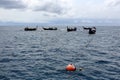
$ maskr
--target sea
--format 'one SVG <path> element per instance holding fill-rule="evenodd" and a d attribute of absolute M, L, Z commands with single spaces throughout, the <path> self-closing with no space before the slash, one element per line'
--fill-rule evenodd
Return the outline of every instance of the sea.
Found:
<path fill-rule="evenodd" d="M 87 30 L 83 30 L 82 26 L 75 26 L 77 27 L 77 31 L 67 32 L 66 27 L 56 27 L 59 29 L 55 31 L 43 30 L 42 27 L 38 27 L 37 31 L 24 31 L 24 27 L 6 26 L 1 26 L 0 29 L 0 80 L 120 80 L 120 26 L 96 26 L 97 29 L 95 34 L 90 35 Z M 66 67 L 68 64 L 72 64 L 76 66 L 76 71 L 66 71 Z"/>

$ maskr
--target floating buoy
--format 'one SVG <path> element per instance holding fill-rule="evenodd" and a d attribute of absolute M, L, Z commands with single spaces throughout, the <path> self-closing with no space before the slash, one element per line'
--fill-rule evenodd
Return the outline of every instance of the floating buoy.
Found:
<path fill-rule="evenodd" d="M 73 64 L 69 64 L 66 66 L 66 70 L 69 71 L 75 71 L 76 69 L 76 68 Z"/>

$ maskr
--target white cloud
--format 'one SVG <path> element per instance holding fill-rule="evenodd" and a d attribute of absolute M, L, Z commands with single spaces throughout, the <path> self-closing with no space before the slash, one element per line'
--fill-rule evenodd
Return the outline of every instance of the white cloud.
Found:
<path fill-rule="evenodd" d="M 75 5 L 75 12 L 74 16 L 78 18 L 84 18 L 99 19 L 120 19 L 120 13 L 119 15 L 120 11 L 120 5 L 119 7 L 120 0 L 90 0 L 88 1 L 82 1 L 84 2 L 80 1 L 79 1 L 80 2 L 76 4 L 78 5 Z M 76 0 L 77 3 L 78 1 Z M 113 5 L 114 2 L 114 7 Z"/>

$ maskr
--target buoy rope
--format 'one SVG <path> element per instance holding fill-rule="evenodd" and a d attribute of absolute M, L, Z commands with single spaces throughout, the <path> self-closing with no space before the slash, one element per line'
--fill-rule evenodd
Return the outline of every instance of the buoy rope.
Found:
<path fill-rule="evenodd" d="M 85 44 L 84 48 L 87 48 L 92 41 L 93 41 L 94 37 L 94 35 L 87 35 L 89 36 L 87 37 L 92 36 L 91 39 L 88 40 L 86 46 Z"/>

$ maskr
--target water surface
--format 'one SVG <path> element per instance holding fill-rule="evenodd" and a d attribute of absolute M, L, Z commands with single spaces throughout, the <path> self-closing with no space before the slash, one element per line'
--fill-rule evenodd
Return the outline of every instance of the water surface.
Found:
<path fill-rule="evenodd" d="M 78 26 L 78 31 L 74 32 L 68 32 L 66 31 L 66 27 L 59 27 L 59 30 L 55 31 L 45 31 L 40 28 L 36 31 L 31 31 L 31 32 L 22 30 L 25 28 L 21 27 L 0 27 L 0 80 L 120 80 L 120 31 L 120 27 L 116 27 L 112 26 L 114 27 L 97 27 L 97 33 L 94 35 L 89 35 L 87 31 L 82 30 L 82 28 Z M 77 68 L 77 69 L 82 67 L 84 69 L 81 71 L 69 72 L 65 70 L 66 65 L 67 65 L 70 63 L 74 64 Z"/>

